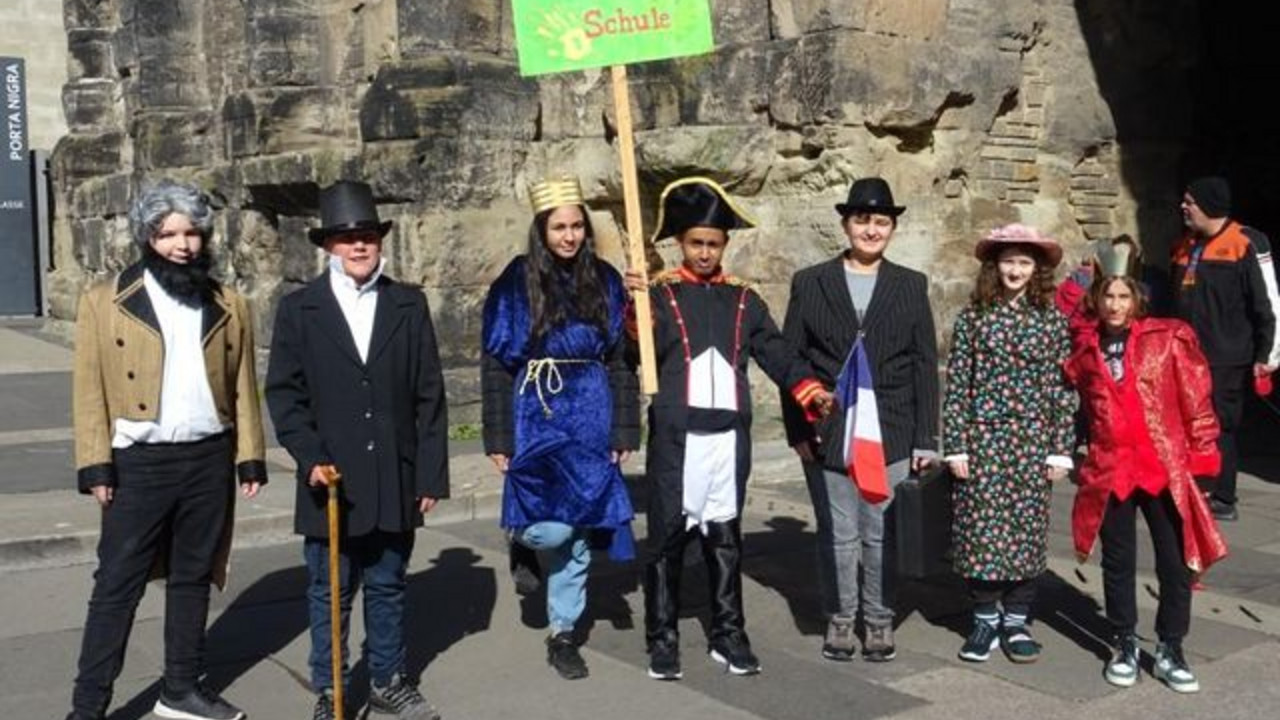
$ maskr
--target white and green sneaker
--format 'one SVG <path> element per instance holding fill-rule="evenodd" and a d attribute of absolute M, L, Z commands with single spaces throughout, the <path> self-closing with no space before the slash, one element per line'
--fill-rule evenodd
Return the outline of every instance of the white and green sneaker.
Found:
<path fill-rule="evenodd" d="M 1186 663 L 1180 644 L 1160 642 L 1157 646 L 1155 655 L 1154 676 L 1173 690 L 1180 693 L 1194 693 L 1199 691 L 1200 687 L 1198 682 Z"/>
<path fill-rule="evenodd" d="M 1140 664 L 1140 653 L 1136 637 L 1131 633 L 1120 634 L 1117 640 L 1117 644 L 1111 659 L 1106 665 L 1104 672 L 1104 677 L 1108 683 L 1120 687 L 1132 687 L 1136 682 L 1139 674 Z"/>

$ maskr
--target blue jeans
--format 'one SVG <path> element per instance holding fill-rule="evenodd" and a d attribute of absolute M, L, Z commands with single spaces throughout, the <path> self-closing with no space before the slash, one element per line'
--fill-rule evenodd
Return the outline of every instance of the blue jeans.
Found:
<path fill-rule="evenodd" d="M 355 593 L 363 584 L 364 619 L 366 636 L 364 648 L 371 679 L 379 685 L 387 685 L 394 674 L 403 673 L 405 664 L 404 617 L 407 566 L 414 543 L 414 532 L 392 533 L 376 531 L 364 536 L 341 538 L 339 565 L 342 651 L 344 687 L 349 679 L 348 644 L 350 611 Z M 329 581 L 328 539 L 307 537 L 303 549 L 309 577 L 307 592 L 312 646 L 309 661 L 313 690 L 317 692 L 333 687 Z"/>
<path fill-rule="evenodd" d="M 513 538 L 522 545 L 542 552 L 547 560 L 547 615 L 552 635 L 573 630 L 577 621 L 584 611 L 586 602 L 586 584 L 590 559 L 590 551 L 585 533 L 563 523 L 552 521 L 542 521 L 518 530 Z"/>
<path fill-rule="evenodd" d="M 865 502 L 847 475 L 826 470 L 818 463 L 804 463 L 804 471 L 815 513 L 817 528 L 817 551 L 824 612 L 829 617 L 855 618 L 860 600 L 864 623 L 874 626 L 890 625 L 894 619 L 893 600 L 895 569 L 892 554 L 886 550 L 892 547 L 893 538 L 886 538 L 884 516 L 891 506 L 894 488 L 910 474 L 910 459 L 889 463 L 886 469 L 891 498 L 876 505 Z"/>

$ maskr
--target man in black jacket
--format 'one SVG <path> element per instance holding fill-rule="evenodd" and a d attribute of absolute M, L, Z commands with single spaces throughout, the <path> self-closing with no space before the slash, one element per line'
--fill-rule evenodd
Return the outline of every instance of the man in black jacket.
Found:
<path fill-rule="evenodd" d="M 1276 332 L 1276 317 L 1280 310 L 1280 296 L 1267 235 L 1231 219 L 1231 193 L 1226 179 L 1209 175 L 1189 182 L 1180 204 L 1186 232 L 1173 251 L 1171 274 L 1176 316 L 1192 325 L 1212 369 L 1213 401 L 1222 431 L 1218 440 L 1223 462 L 1218 476 L 1207 483 L 1211 510 L 1218 520 L 1236 521 L 1236 480 L 1238 457 L 1235 435 L 1242 419 L 1245 396 L 1254 377 L 1269 376 L 1280 364 L 1280 339 Z"/>
<path fill-rule="evenodd" d="M 438 716 L 406 676 L 404 630 L 406 570 L 422 515 L 448 494 L 446 402 L 435 334 L 423 292 L 383 275 L 382 241 L 392 223 L 379 221 L 369 185 L 344 181 L 323 190 L 320 197 L 322 227 L 311 230 L 310 239 L 329 253 L 328 270 L 303 288 L 283 298 L 278 307 L 265 393 L 279 441 L 298 463 L 295 531 L 304 536 L 312 646 L 310 660 L 312 685 L 318 695 L 314 718 L 324 720 L 333 716 L 326 512 L 327 467 L 337 467 L 343 493 L 341 565 L 341 603 L 344 640 L 354 592 L 363 584 L 366 625 L 365 651 L 371 677 L 370 708 L 411 720 L 432 720 Z"/>
<path fill-rule="evenodd" d="M 892 599 L 894 568 L 885 559 L 884 548 L 893 542 L 886 534 L 884 517 L 892 498 L 892 488 L 913 472 L 937 460 L 938 396 L 936 340 L 925 275 L 883 259 L 903 207 L 895 205 L 888 183 L 881 178 L 864 178 L 853 183 L 846 203 L 836 205 L 850 246 L 842 255 L 798 272 L 794 277 L 783 332 L 806 355 L 819 382 L 832 388 L 857 338 L 862 337 L 871 367 L 890 498 L 874 504 L 861 495 L 846 471 L 843 412 L 834 412 L 816 427 L 807 422 L 799 405 L 784 396 L 783 405 L 788 441 L 802 459 L 817 521 L 819 572 L 829 624 L 822 652 L 828 660 L 849 661 L 856 655 L 855 620 L 860 604 L 866 630 L 863 654 L 867 661 L 882 662 L 895 658 Z"/>

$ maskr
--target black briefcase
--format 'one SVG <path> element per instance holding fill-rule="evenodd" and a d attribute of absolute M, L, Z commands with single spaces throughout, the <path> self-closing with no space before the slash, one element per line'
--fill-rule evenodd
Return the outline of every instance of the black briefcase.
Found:
<path fill-rule="evenodd" d="M 919 579 L 951 572 L 951 540 L 952 506 L 950 473 L 939 464 L 920 475 L 913 474 L 895 488 L 892 514 L 896 565 L 899 578 Z"/>

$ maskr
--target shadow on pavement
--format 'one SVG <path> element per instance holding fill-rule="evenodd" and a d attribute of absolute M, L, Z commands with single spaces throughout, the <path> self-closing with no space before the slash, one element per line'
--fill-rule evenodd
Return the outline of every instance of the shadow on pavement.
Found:
<path fill-rule="evenodd" d="M 208 629 L 206 687 L 220 694 L 262 661 L 275 662 L 305 690 L 310 691 L 309 673 L 304 661 L 298 668 L 273 657 L 309 630 L 306 598 L 307 574 L 305 567 L 297 566 L 267 574 L 240 593 Z M 408 639 L 406 674 L 415 681 L 434 658 L 467 635 L 488 629 L 496 600 L 496 581 L 492 570 L 478 566 L 481 558 L 468 547 L 441 549 L 429 568 L 409 576 L 406 603 L 406 635 Z M 139 720 L 150 713 L 161 688 L 158 680 L 110 715 L 110 720 Z M 367 698 L 368 673 L 365 660 L 361 657 L 351 670 L 351 703 L 362 704 Z M 351 656 L 358 655 L 362 637 L 351 637 Z M 357 595 L 352 613 L 361 613 L 361 595 Z M 233 705 L 237 698 L 226 696 Z"/>
<path fill-rule="evenodd" d="M 744 540 L 746 551 L 744 573 L 786 599 L 796 628 L 804 635 L 822 635 L 827 623 L 822 615 L 816 557 L 813 548 L 815 535 L 804 521 L 783 515 L 765 521 L 768 530 L 748 534 Z M 1039 578 L 1035 620 L 1105 662 L 1110 656 L 1110 627 L 1096 601 L 1053 572 L 1046 572 Z M 971 630 L 971 606 L 967 588 L 962 578 L 949 572 L 918 579 L 900 579 L 897 589 L 895 607 L 898 614 L 894 625 L 900 625 L 914 612 L 931 625 L 947 629 L 957 636 L 956 649 L 960 646 Z"/>

